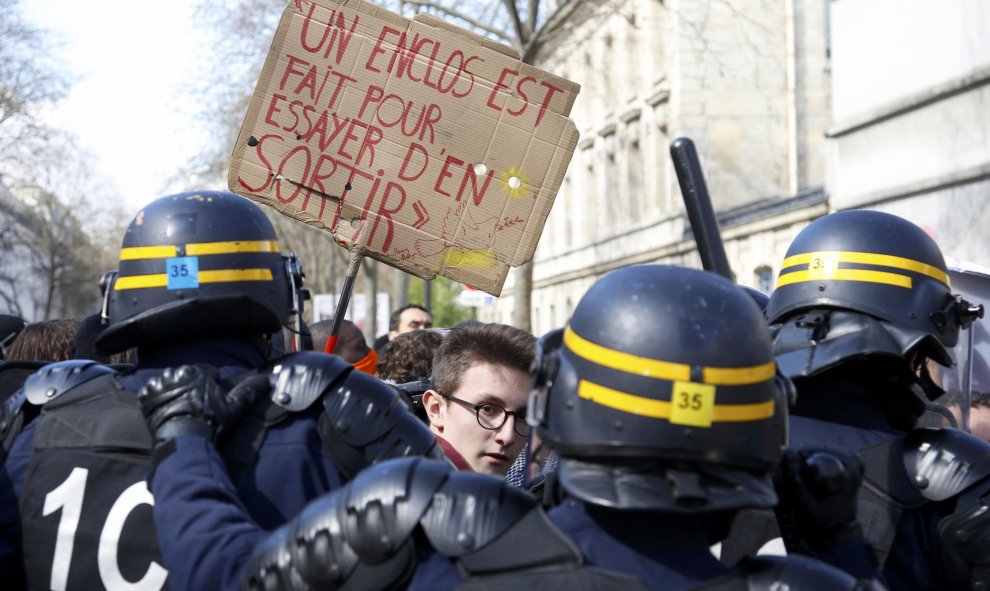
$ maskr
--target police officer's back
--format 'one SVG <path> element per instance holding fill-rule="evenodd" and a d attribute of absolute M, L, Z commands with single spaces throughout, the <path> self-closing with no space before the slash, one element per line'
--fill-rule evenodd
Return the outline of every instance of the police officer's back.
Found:
<path fill-rule="evenodd" d="M 205 191 L 163 197 L 146 206 L 135 217 L 124 236 L 117 273 L 105 283 L 105 309 L 109 323 L 95 344 L 107 353 L 137 348 L 135 369 L 120 375 L 101 365 L 76 362 L 52 365 L 25 389 L 30 400 L 43 405 L 41 415 L 19 437 L 3 470 L 20 501 L 25 566 L 32 587 L 72 588 L 142 582 L 146 588 L 160 588 L 166 579 L 163 565 L 176 565 L 167 579 L 173 588 L 217 588 L 225 573 L 223 555 L 206 555 L 197 544 L 196 529 L 224 522 L 214 499 L 195 517 L 188 510 L 189 499 L 199 493 L 191 473 L 171 467 L 180 464 L 212 469 L 202 448 L 212 440 L 224 449 L 220 467 L 231 475 L 223 492 L 243 506 L 255 526 L 272 529 L 300 511 L 307 501 L 339 486 L 344 479 L 321 434 L 320 423 L 325 414 L 321 388 L 349 380 L 351 367 L 336 356 L 310 354 L 297 362 L 270 362 L 271 338 L 301 310 L 302 271 L 294 255 L 282 255 L 273 227 L 257 205 L 232 193 Z M 247 378 L 254 388 L 239 391 L 259 397 L 254 405 L 214 403 L 177 394 L 171 412 L 213 411 L 211 422 L 176 421 L 168 438 L 156 431 L 150 436 L 135 393 L 151 379 L 174 375 L 166 368 L 195 363 L 197 372 L 230 387 Z M 296 377 L 317 373 L 328 381 L 310 380 L 310 397 L 289 402 L 283 390 L 280 404 L 269 397 L 268 381 L 278 381 L 297 394 Z M 152 519 L 152 499 L 144 480 L 171 511 L 165 519 Z M 228 429 L 222 440 L 217 433 L 221 424 Z M 154 541 L 155 525 L 162 555 Z"/>
<path fill-rule="evenodd" d="M 934 241 L 918 227 L 898 217 L 876 211 L 850 211 L 831 214 L 813 222 L 799 234 L 789 248 L 767 310 L 778 364 L 796 383 L 798 394 L 791 420 L 792 445 L 815 444 L 858 450 L 866 465 L 865 483 L 859 494 L 859 517 L 892 589 L 970 588 L 970 574 L 961 557 L 971 554 L 949 529 L 960 525 L 947 517 L 962 506 L 982 507 L 980 486 L 972 486 L 990 471 L 985 455 L 990 449 L 962 434 L 913 429 L 928 400 L 942 394 L 928 376 L 927 361 L 952 365 L 946 349 L 956 344 L 961 326 L 966 327 L 980 311 L 952 295 L 943 257 Z M 956 499 L 966 490 L 975 498 L 956 507 Z M 757 547 L 763 540 L 748 540 L 744 534 L 741 546 Z M 968 541 L 980 545 L 978 534 Z"/>

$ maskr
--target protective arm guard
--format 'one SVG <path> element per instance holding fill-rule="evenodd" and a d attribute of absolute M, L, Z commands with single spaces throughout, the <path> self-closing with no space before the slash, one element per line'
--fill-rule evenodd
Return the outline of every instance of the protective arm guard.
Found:
<path fill-rule="evenodd" d="M 939 551 L 945 575 L 950 588 L 990 589 L 990 490 L 990 444 L 970 434 L 953 429 L 917 429 L 908 434 L 904 448 L 904 462 L 909 477 L 914 485 L 926 499 L 937 502 L 955 500 L 955 512 L 941 520 L 938 527 Z"/>
<path fill-rule="evenodd" d="M 346 478 L 352 478 L 369 465 L 388 459 L 415 456 L 444 459 L 435 436 L 424 423 L 411 412 L 396 390 L 377 379 L 362 372 L 352 372 L 345 381 L 323 400 L 325 412 L 320 422 L 320 434 L 327 449 Z"/>
<path fill-rule="evenodd" d="M 904 446 L 904 463 L 908 476 L 912 483 L 927 500 L 938 502 L 955 497 L 990 476 L 990 444 L 968 433 L 954 429 L 923 429 L 914 429 L 907 435 Z"/>
<path fill-rule="evenodd" d="M 565 562 L 580 563 L 578 552 L 551 527 L 538 531 L 531 528 L 543 515 L 535 498 L 491 476 L 456 471 L 446 462 L 415 458 L 404 458 L 380 463 L 364 471 L 349 485 L 310 504 L 298 517 L 257 546 L 244 570 L 244 585 L 247 589 L 271 591 L 284 589 L 373 590 L 392 588 L 407 580 L 415 565 L 414 533 L 419 526 L 434 549 L 447 557 L 458 558 L 468 575 L 516 567 Z"/>
<path fill-rule="evenodd" d="M 382 460 L 401 457 L 420 456 L 443 459 L 435 438 L 424 423 L 411 413 L 396 390 L 368 374 L 353 371 L 353 367 L 338 357 L 312 352 L 302 352 L 284 357 L 272 371 L 276 375 L 272 398 L 274 403 L 291 411 L 303 410 L 318 400 L 322 400 L 324 412 L 319 425 L 321 438 L 335 464 L 347 479 L 353 478 L 366 467 Z"/>

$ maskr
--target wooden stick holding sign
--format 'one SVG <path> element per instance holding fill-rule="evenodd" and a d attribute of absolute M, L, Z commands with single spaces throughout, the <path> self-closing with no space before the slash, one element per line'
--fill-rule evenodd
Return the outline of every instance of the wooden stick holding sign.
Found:
<path fill-rule="evenodd" d="M 325 345 L 324 352 L 330 354 L 335 353 L 339 335 L 347 308 L 349 303 L 355 280 L 364 257 L 362 253 L 356 249 L 352 249 L 349 253 L 350 257 L 348 268 L 339 299 L 337 303 L 330 334 Z"/>

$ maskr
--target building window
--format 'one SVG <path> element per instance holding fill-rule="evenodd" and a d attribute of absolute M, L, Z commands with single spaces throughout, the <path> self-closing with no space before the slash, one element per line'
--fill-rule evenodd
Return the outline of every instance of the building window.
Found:
<path fill-rule="evenodd" d="M 573 225 L 570 216 L 559 216 L 560 222 L 563 226 L 564 232 L 564 244 L 565 248 L 570 248 L 573 244 Z M 571 181 L 571 175 L 566 175 L 564 181 L 565 188 L 563 192 L 564 199 L 568 200 L 571 204 L 577 202 L 578 196 L 572 194 L 573 189 Z"/>
<path fill-rule="evenodd" d="M 616 151 L 616 137 L 614 125 L 609 125 L 603 133 L 604 161 L 604 178 L 599 181 L 603 184 L 602 197 L 604 204 L 603 210 L 608 218 L 601 221 L 602 225 L 613 229 L 616 223 L 623 219 L 622 214 L 623 205 L 620 201 L 621 187 L 621 180 L 618 174 Z"/>
<path fill-rule="evenodd" d="M 757 268 L 754 272 L 757 288 L 765 294 L 770 294 L 772 291 L 774 286 L 772 269 L 768 266 L 764 265 Z"/>
<path fill-rule="evenodd" d="M 639 138 L 637 137 L 629 142 L 628 175 L 629 212 L 633 220 L 641 220 L 644 213 L 644 200 L 643 173 L 643 156 L 640 144 Z"/>

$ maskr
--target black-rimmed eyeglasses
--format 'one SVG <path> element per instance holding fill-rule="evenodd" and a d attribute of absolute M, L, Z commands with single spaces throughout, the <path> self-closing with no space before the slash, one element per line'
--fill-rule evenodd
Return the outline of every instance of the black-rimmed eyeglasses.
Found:
<path fill-rule="evenodd" d="M 530 427 L 526 421 L 526 411 L 509 411 L 499 405 L 492 403 L 475 404 L 456 397 L 440 393 L 441 396 L 475 412 L 477 420 L 480 426 L 488 430 L 497 431 L 504 425 L 510 415 L 514 416 L 514 432 L 521 436 L 528 436 Z"/>

